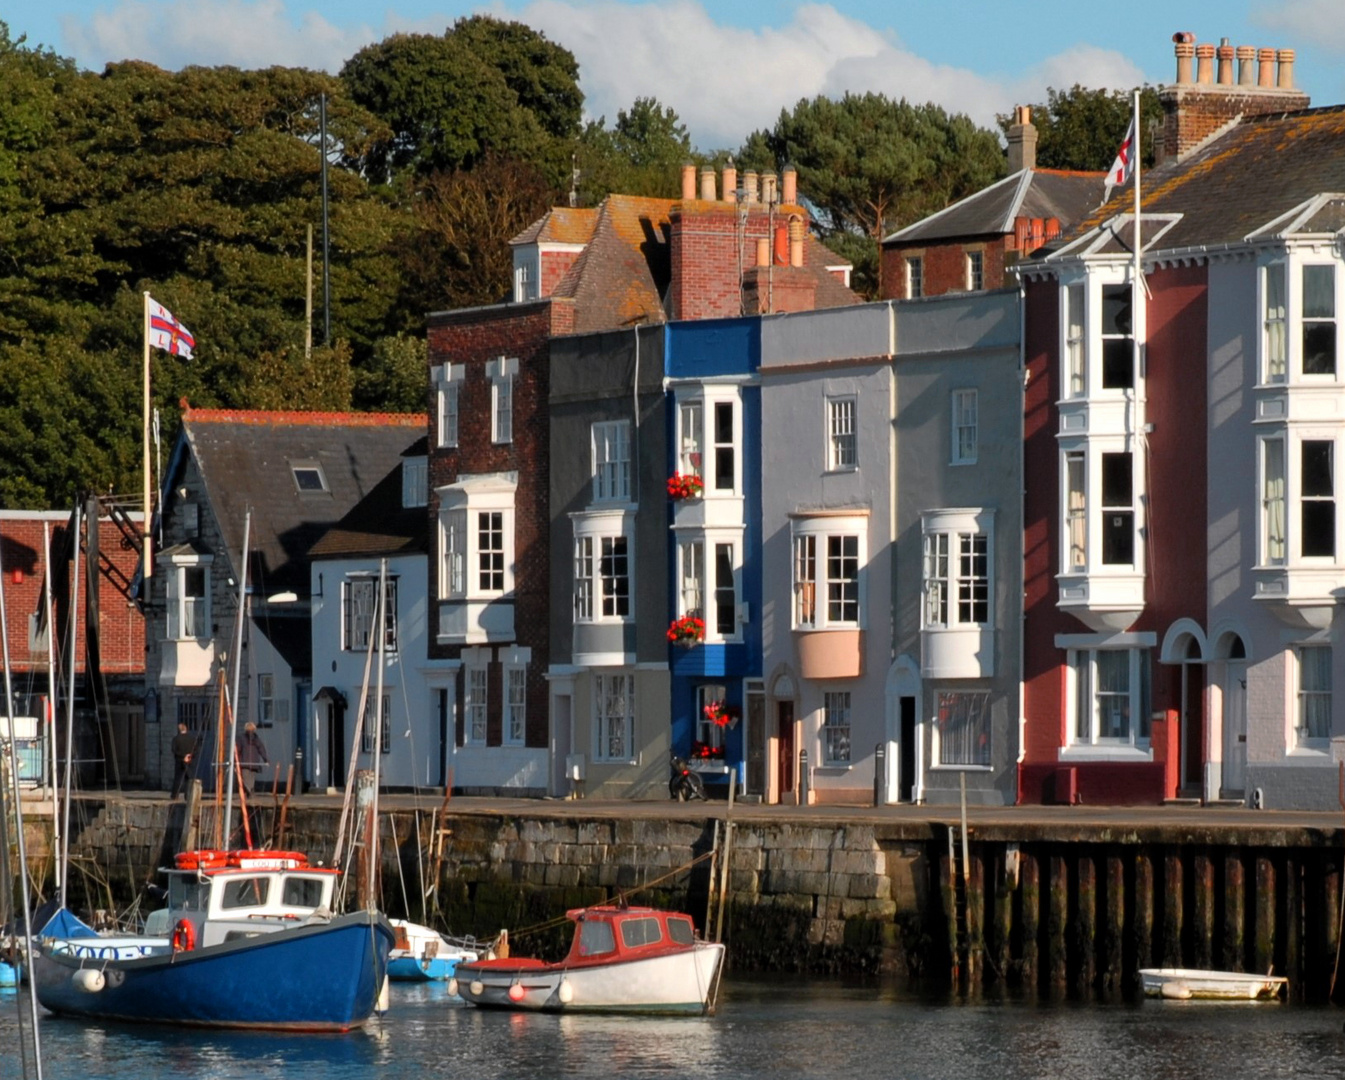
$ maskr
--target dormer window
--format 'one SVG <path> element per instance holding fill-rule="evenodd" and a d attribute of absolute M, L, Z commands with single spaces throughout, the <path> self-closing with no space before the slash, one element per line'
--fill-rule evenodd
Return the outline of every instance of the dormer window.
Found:
<path fill-rule="evenodd" d="M 524 302 L 539 299 L 539 269 L 538 264 L 539 254 L 535 246 L 524 250 L 516 250 L 514 257 L 514 279 L 513 298 L 514 302 Z"/>
<path fill-rule="evenodd" d="M 323 493 L 329 490 L 322 468 L 317 462 L 297 462 L 291 464 L 292 473 L 297 490 L 302 494 L 310 494 Z"/>
<path fill-rule="evenodd" d="M 428 476 L 427 459 L 423 457 L 412 457 L 402 460 L 402 508 L 426 507 L 428 501 L 427 482 Z"/>

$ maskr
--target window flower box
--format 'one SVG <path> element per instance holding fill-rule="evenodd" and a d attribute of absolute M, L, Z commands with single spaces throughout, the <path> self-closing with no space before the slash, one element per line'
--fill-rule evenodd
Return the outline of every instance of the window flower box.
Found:
<path fill-rule="evenodd" d="M 668 628 L 666 636 L 670 643 L 686 647 L 690 647 L 699 643 L 704 639 L 705 631 L 705 625 L 703 620 L 695 616 L 687 615 L 673 621 Z"/>
<path fill-rule="evenodd" d="M 724 747 L 711 745 L 694 740 L 691 746 L 691 762 L 723 762 L 725 757 Z"/>
<path fill-rule="evenodd" d="M 694 473 L 674 473 L 667 482 L 667 489 L 669 498 L 675 501 L 700 497 L 703 492 L 704 485 L 702 479 Z"/>

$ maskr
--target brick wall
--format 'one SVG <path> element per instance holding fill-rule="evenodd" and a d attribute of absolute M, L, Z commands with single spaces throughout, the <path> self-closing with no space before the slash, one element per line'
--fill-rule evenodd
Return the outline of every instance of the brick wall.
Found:
<path fill-rule="evenodd" d="M 929 297 L 967 290 L 966 256 L 968 251 L 982 251 L 982 287 L 986 289 L 1000 288 L 1012 283 L 1005 276 L 1006 254 L 1012 241 L 1011 234 L 989 237 L 960 238 L 942 242 L 887 246 L 881 251 L 882 267 L 882 299 L 901 299 L 908 295 L 907 256 L 916 255 L 922 257 L 923 295 Z"/>
<path fill-rule="evenodd" d="M 1310 97 L 1300 90 L 1236 86 L 1227 88 L 1202 85 L 1174 85 L 1162 88 L 1159 97 L 1164 109 L 1164 122 L 1161 151 L 1164 158 L 1182 157 L 1211 135 L 1240 115 L 1251 116 L 1288 112 L 1309 108 Z"/>
<path fill-rule="evenodd" d="M 680 320 L 733 317 L 743 314 L 743 277 L 756 263 L 757 240 L 770 240 L 777 266 L 788 266 L 788 243 L 780 234 L 793 216 L 802 217 L 806 233 L 808 219 L 801 207 L 777 206 L 773 215 L 763 207 L 744 211 L 736 204 L 692 200 L 678 203 L 671 215 L 671 319 Z"/>
<path fill-rule="evenodd" d="M 514 613 L 515 643 L 533 650 L 528 675 L 526 746 L 545 747 L 548 741 L 549 692 L 544 676 L 550 651 L 549 646 L 549 337 L 553 330 L 550 303 L 507 305 L 431 316 L 428 332 L 429 362 L 464 364 L 467 372 L 459 398 L 459 445 L 455 448 L 436 448 L 437 432 L 432 433 L 429 461 L 431 559 L 429 621 L 431 658 L 458 658 L 463 647 L 438 645 L 437 504 L 434 489 L 457 481 L 461 475 L 513 471 L 518 475 L 514 506 Z M 519 366 L 513 397 L 513 441 L 505 445 L 491 442 L 491 384 L 485 369 L 488 362 L 502 356 L 518 358 Z M 502 729 L 502 669 L 496 649 L 488 670 L 488 745 L 500 745 Z M 463 716 L 460 699 L 456 715 Z"/>

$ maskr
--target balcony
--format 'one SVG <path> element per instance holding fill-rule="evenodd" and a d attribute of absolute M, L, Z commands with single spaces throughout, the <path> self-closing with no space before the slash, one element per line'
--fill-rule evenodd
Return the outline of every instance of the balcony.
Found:
<path fill-rule="evenodd" d="M 804 679 L 830 679 L 859 677 L 863 672 L 863 631 L 856 629 L 833 630 L 800 630 L 795 632 L 800 673 Z"/>

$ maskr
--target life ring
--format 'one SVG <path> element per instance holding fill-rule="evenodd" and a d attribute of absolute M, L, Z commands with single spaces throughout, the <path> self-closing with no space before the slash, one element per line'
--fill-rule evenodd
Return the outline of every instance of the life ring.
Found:
<path fill-rule="evenodd" d="M 175 864 L 178 869 L 216 869 L 224 867 L 228 861 L 228 852 L 208 848 L 179 853 L 175 858 Z"/>
<path fill-rule="evenodd" d="M 194 924 L 189 920 L 184 918 L 178 920 L 173 929 L 171 942 L 174 953 L 194 950 L 196 946 L 196 930 Z"/>
<path fill-rule="evenodd" d="M 232 867 L 247 868 L 252 867 L 290 869 L 299 868 L 307 865 L 307 855 L 301 852 L 274 850 L 238 850 L 225 853 L 228 865 Z"/>

